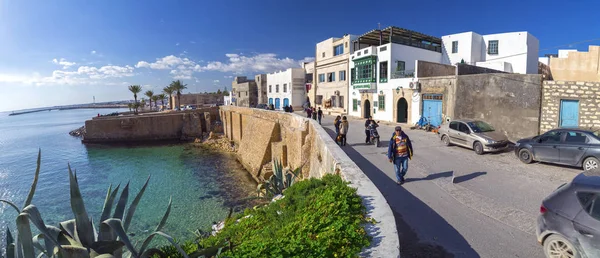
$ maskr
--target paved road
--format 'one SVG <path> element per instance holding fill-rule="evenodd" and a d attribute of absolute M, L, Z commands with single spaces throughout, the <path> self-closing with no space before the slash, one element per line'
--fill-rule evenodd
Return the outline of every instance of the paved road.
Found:
<path fill-rule="evenodd" d="M 377 186 L 386 198 L 395 214 L 401 243 L 401 255 L 405 257 L 543 257 L 542 249 L 537 243 L 535 235 L 535 223 L 542 199 L 563 183 L 571 180 L 580 171 L 577 169 L 538 163 L 526 165 L 522 163 L 510 152 L 478 156 L 471 150 L 459 147 L 444 147 L 435 134 L 419 130 L 405 130 L 413 142 L 414 156 L 410 162 L 406 183 L 402 186 L 396 185 L 393 167 L 386 156 L 388 142 L 383 142 L 381 147 L 377 148 L 373 145 L 365 145 L 364 120 L 351 120 L 347 139 L 348 145 L 342 148 L 357 164 Z M 382 124 L 379 129 L 382 140 L 390 138 L 394 126 Z M 323 126 L 333 137 L 333 117 L 327 115 L 323 120 Z"/>

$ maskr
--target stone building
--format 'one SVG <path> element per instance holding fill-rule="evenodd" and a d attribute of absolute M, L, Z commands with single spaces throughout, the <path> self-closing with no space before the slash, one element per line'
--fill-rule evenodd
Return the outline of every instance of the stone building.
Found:
<path fill-rule="evenodd" d="M 238 76 L 233 79 L 232 85 L 232 96 L 231 101 L 235 106 L 248 107 L 255 107 L 258 103 L 258 89 L 256 81 L 252 79 L 249 79 L 245 76 Z"/>
<path fill-rule="evenodd" d="M 540 133 L 559 127 L 581 127 L 588 128 L 600 126 L 600 82 L 552 81 L 544 81 L 542 86 L 543 96 L 541 107 Z"/>
<path fill-rule="evenodd" d="M 310 104 L 313 105 L 316 98 L 316 89 L 317 88 L 313 87 L 316 76 L 315 69 L 315 62 L 313 61 L 311 62 L 304 62 L 302 65 L 303 70 L 304 68 L 305 74 L 305 81 L 306 95 L 308 100 L 312 101 L 314 101 Z"/>
<path fill-rule="evenodd" d="M 267 96 L 267 75 L 265 74 L 257 74 L 259 75 L 255 75 L 255 80 L 257 87 L 258 94 L 257 99 L 257 104 L 267 104 L 268 99 Z"/>
<path fill-rule="evenodd" d="M 210 93 L 186 93 L 181 95 L 181 103 L 178 102 L 177 94 L 172 95 L 171 103 L 175 103 L 174 108 L 177 109 L 177 107 L 183 108 L 188 105 L 196 107 L 200 107 L 216 105 L 222 105 L 224 101 L 224 94 Z"/>

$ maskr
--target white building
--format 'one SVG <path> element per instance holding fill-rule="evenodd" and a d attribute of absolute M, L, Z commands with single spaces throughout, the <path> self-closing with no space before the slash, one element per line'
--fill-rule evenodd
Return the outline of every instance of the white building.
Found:
<path fill-rule="evenodd" d="M 482 35 L 472 32 L 465 32 L 442 37 L 442 63 L 452 65 L 459 63 L 464 63 L 511 73 L 534 74 L 538 74 L 538 64 L 539 40 L 527 32 L 516 32 Z"/>
<path fill-rule="evenodd" d="M 267 92 L 268 104 L 273 104 L 277 110 L 283 109 L 283 107 L 291 105 L 296 110 L 300 110 L 306 99 L 305 72 L 304 68 L 290 68 L 286 70 L 267 74 Z"/>
<path fill-rule="evenodd" d="M 232 101 L 231 100 L 231 95 L 227 95 L 229 96 L 223 96 L 224 100 L 224 105 L 226 106 L 231 105 Z"/>
<path fill-rule="evenodd" d="M 440 63 L 442 58 L 441 49 L 441 39 L 429 36 L 416 32 L 394 27 L 389 27 L 380 31 L 375 30 L 361 36 L 357 40 L 356 44 L 361 46 L 349 57 L 349 64 L 351 75 L 349 86 L 350 97 L 348 101 L 349 115 L 364 118 L 370 116 L 377 120 L 414 124 L 420 119 L 420 95 L 414 86 L 417 80 L 416 60 Z"/>

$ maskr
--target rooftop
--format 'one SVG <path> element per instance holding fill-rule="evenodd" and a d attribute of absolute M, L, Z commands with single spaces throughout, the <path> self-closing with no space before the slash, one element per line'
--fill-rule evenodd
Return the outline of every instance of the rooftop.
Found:
<path fill-rule="evenodd" d="M 378 46 L 390 43 L 395 43 L 429 50 L 439 52 L 441 52 L 441 45 L 442 41 L 440 38 L 428 35 L 418 32 L 393 26 L 390 26 L 384 29 L 374 29 L 358 37 L 355 42 L 360 42 L 360 44 L 367 44 L 371 46 Z"/>

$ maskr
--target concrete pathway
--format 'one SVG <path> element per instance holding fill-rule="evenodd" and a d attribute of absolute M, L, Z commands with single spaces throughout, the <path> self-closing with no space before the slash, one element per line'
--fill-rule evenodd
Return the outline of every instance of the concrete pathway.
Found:
<path fill-rule="evenodd" d="M 580 170 L 543 164 L 522 164 L 511 152 L 478 156 L 473 151 L 464 148 L 443 146 L 436 134 L 419 130 L 411 130 L 406 126 L 402 126 L 413 142 L 415 154 L 409 165 L 406 183 L 402 186 L 396 185 L 393 167 L 386 157 L 388 142 L 395 125 L 381 123 L 379 129 L 382 141 L 382 148 L 365 144 L 364 121 L 351 118 L 347 146 L 341 147 L 376 185 L 386 198 L 395 213 L 403 257 L 543 257 L 542 247 L 537 244 L 535 233 L 535 223 L 542 199 L 563 183 L 571 180 Z M 324 116 L 323 127 L 334 137 L 333 116 Z"/>

